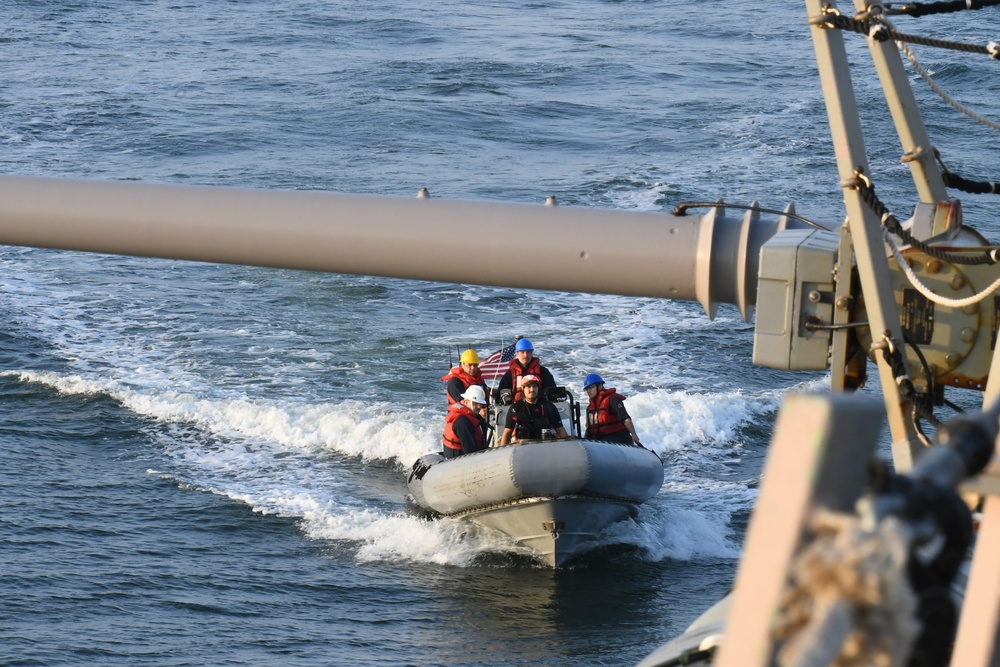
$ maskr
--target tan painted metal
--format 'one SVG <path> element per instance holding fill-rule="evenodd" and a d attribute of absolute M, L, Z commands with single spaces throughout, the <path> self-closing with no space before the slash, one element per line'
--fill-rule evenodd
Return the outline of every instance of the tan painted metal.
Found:
<path fill-rule="evenodd" d="M 837 326 L 847 325 L 854 315 L 852 291 L 853 263 L 852 246 L 849 227 L 845 224 L 841 229 L 841 236 L 838 254 L 838 262 L 836 267 L 833 324 Z M 830 388 L 833 393 L 855 388 L 864 381 L 865 377 L 851 377 L 850 360 L 850 337 L 848 329 L 844 328 L 833 331 L 831 342 L 830 366 L 831 370 Z M 861 365 L 861 374 L 866 373 L 867 358 Z"/>
<path fill-rule="evenodd" d="M 730 219 L 721 207 L 699 217 L 559 207 L 476 202 L 412 199 L 306 192 L 284 192 L 122 182 L 93 182 L 0 176 L 0 243 L 71 250 L 464 283 L 698 300 L 712 317 L 719 302 L 735 303 L 748 320 L 755 301 L 760 245 L 786 223 L 762 222 L 756 214 Z M 827 400 L 805 397 L 791 398 L 780 416 L 736 584 L 732 614 L 718 665 L 768 664 L 772 650 L 768 631 L 790 560 L 800 542 L 804 518 L 811 507 L 828 499 L 856 497 L 880 412 L 841 395 Z M 975 667 L 996 664 L 1000 599 L 1000 499 L 988 499 L 952 665 Z M 858 166 L 869 172 L 841 33 L 811 27 L 842 181 L 851 178 Z M 852 240 L 869 320 L 876 333 L 887 330 L 899 345 L 902 339 L 898 312 L 876 218 L 853 191 L 845 190 L 848 219 L 844 248 Z M 889 45 L 869 42 L 910 167 L 922 202 L 939 202 L 947 198 L 899 58 Z M 892 430 L 897 470 L 905 470 L 921 447 L 914 437 L 908 404 L 901 400 L 885 362 L 878 362 Z M 846 334 L 837 334 L 833 388 L 842 389 Z M 805 0 L 811 17 L 821 12 L 824 0 Z M 987 403 L 1000 394 L 1000 380 L 987 386 Z M 994 355 L 991 378 L 1000 379 L 1000 355 Z M 846 252 L 841 252 L 841 277 L 850 269 Z M 983 477 L 1000 478 L 1000 462 Z M 978 312 L 971 331 L 982 338 Z M 848 298 L 849 289 L 838 287 L 837 298 Z M 834 322 L 847 322 L 842 312 Z"/>
<path fill-rule="evenodd" d="M 1000 570 L 997 563 L 1000 558 L 1000 496 L 990 495 L 986 499 L 967 586 L 951 663 L 952 667 L 994 667 L 1000 664 Z M 986 474 L 997 475 L 995 471 Z"/>
<path fill-rule="evenodd" d="M 0 243 L 49 248 L 486 285 L 698 300 L 712 316 L 718 302 L 736 303 L 748 318 L 756 300 L 759 247 L 779 228 L 795 226 L 784 217 L 766 222 L 753 213 L 734 219 L 715 209 L 702 217 L 536 205 L 354 195 L 307 191 L 277 191 L 126 182 L 107 182 L 0 176 Z"/>
<path fill-rule="evenodd" d="M 800 547 L 808 515 L 816 507 L 848 512 L 862 491 L 867 463 L 876 445 L 883 413 L 877 402 L 860 396 L 839 394 L 830 396 L 793 396 L 786 399 L 779 414 L 763 471 L 761 488 L 748 529 L 732 595 L 732 603 L 726 623 L 725 636 L 715 663 L 718 667 L 764 667 L 772 664 L 774 649 L 771 631 L 778 614 L 792 560 Z"/>
<path fill-rule="evenodd" d="M 952 667 L 994 667 L 1000 664 L 1000 558 L 1000 451 L 995 451 L 991 464 L 966 490 L 975 490 L 986 495 L 964 600 L 951 662 Z M 992 405 L 1000 398 L 1000 352 L 994 351 L 988 383 L 984 395 L 984 407 Z"/>
<path fill-rule="evenodd" d="M 826 29 L 812 23 L 811 29 L 841 183 L 846 183 L 855 178 L 855 169 L 860 168 L 866 176 L 870 173 L 843 37 L 840 30 Z M 878 216 L 866 206 L 857 191 L 845 186 L 844 197 L 861 288 L 864 296 L 871 328 L 880 339 L 882 332 L 888 332 L 895 345 L 903 346 L 899 315 L 893 293 Z M 911 415 L 912 405 L 900 395 L 891 368 L 879 355 L 878 368 L 893 442 L 892 446 L 895 468 L 903 473 L 911 468 L 913 460 L 924 448 L 915 431 Z M 820 0 L 805 0 L 809 18 L 819 17 L 825 8 L 835 9 L 831 3 Z"/>
<path fill-rule="evenodd" d="M 891 40 L 881 42 L 867 38 L 868 45 L 903 149 L 904 160 L 909 166 L 916 190 L 921 202 L 935 204 L 949 199 L 942 177 L 935 160 L 931 143 L 921 116 L 896 44 Z M 873 14 L 884 14 L 884 8 L 878 0 L 853 0 L 858 13 L 869 9 Z M 934 235 L 945 231 L 946 227 L 938 225 L 933 231 Z"/>
<path fill-rule="evenodd" d="M 898 269 L 895 259 L 889 259 L 896 304 L 900 310 L 902 323 L 913 341 L 919 347 L 937 386 L 960 388 L 982 391 L 985 387 L 993 356 L 993 340 L 997 309 L 993 299 L 987 298 L 976 303 L 958 307 L 934 303 L 920 295 L 903 272 Z M 933 258 L 914 248 L 908 248 L 901 253 L 920 282 L 942 297 L 956 299 L 972 297 L 992 284 L 998 277 L 998 265 L 959 265 Z M 911 346 L 906 349 L 915 386 L 920 391 L 927 391 L 928 380 L 919 358 Z M 865 347 L 872 342 L 869 329 L 858 329 L 858 338 Z M 853 313 L 858 321 L 866 321 L 865 304 L 860 304 Z M 964 227 L 958 236 L 968 238 L 969 230 Z M 979 241 L 976 233 L 971 241 Z"/>

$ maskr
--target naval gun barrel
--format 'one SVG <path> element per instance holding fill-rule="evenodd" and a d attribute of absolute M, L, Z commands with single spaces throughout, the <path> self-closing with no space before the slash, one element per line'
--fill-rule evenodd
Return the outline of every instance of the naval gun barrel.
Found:
<path fill-rule="evenodd" d="M 719 302 L 736 303 L 747 320 L 755 300 L 760 246 L 778 230 L 802 224 L 784 216 L 762 221 L 758 212 L 728 218 L 723 208 L 713 208 L 702 217 L 598 209 L 328 193 L 316 191 L 281 191 L 183 185 L 0 176 L 0 243 L 12 245 L 471 284 L 698 300 L 712 317 Z"/>

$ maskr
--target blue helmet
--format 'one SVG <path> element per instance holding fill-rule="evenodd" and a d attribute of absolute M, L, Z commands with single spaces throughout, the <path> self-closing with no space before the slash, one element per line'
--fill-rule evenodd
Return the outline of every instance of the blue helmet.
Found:
<path fill-rule="evenodd" d="M 591 386 L 598 384 L 603 384 L 604 382 L 601 376 L 595 373 L 590 373 L 586 375 L 584 382 L 584 388 L 585 390 Z"/>
<path fill-rule="evenodd" d="M 531 341 L 525 338 L 520 338 L 522 339 L 518 340 L 515 346 L 515 351 L 533 351 L 533 346 Z"/>

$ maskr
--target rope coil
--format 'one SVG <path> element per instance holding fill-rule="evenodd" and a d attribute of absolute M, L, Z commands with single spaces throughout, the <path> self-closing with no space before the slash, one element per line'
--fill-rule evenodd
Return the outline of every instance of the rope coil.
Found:
<path fill-rule="evenodd" d="M 777 654 L 780 667 L 811 667 L 903 664 L 921 630 L 915 618 L 918 602 L 906 576 L 908 551 L 912 538 L 906 526 L 893 516 L 880 521 L 873 530 L 866 530 L 857 516 L 817 510 L 809 522 L 815 537 L 797 556 L 791 570 L 790 583 L 783 596 L 782 611 L 775 628 L 774 639 L 784 642 Z"/>

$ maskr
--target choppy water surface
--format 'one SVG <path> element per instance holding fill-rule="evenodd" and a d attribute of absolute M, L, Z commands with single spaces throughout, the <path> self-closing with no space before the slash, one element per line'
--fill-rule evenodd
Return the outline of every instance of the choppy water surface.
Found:
<path fill-rule="evenodd" d="M 685 626 L 729 588 L 776 409 L 786 392 L 822 386 L 822 375 L 781 373 L 751 366 L 752 328 L 728 305 L 710 322 L 697 304 L 414 282 L 8 248 L 0 250 L 0 458 L 0 577 L 8 594 L 0 612 L 0 663 L 15 665 L 427 665 L 630 665 Z M 191 2 L 14 2 L 0 7 L 0 166 L 7 173 L 411 195 L 424 185 L 436 196 L 540 203 L 550 193 L 567 205 L 668 211 L 682 199 L 718 199 L 780 208 L 794 200 L 800 214 L 835 224 L 843 214 L 804 8 L 733 1 L 461 3 Z M 584 373 L 597 369 L 625 394 L 640 435 L 665 460 L 665 486 L 634 522 L 612 527 L 596 550 L 560 572 L 540 568 L 503 537 L 450 520 L 427 521 L 405 504 L 404 468 L 439 443 L 448 348 L 471 346 L 486 354 L 516 334 L 528 335 L 558 380 L 579 393 Z M 998 140 L 961 120 L 918 87 L 932 133 L 953 169 L 983 179 Z M 927 62 L 964 101 L 989 108 L 997 87 L 978 59 L 927 51 Z M 880 194 L 906 215 L 914 198 L 895 138 L 882 134 L 869 148 Z M 868 132 L 891 130 L 867 66 L 857 88 Z M 965 196 L 966 218 L 988 234 L 987 199 Z M 981 24 L 961 16 L 950 24 L 972 41 L 988 41 Z M 850 39 L 852 59 L 865 62 L 865 47 Z M 503 234 L 470 223 L 464 235 Z"/>

